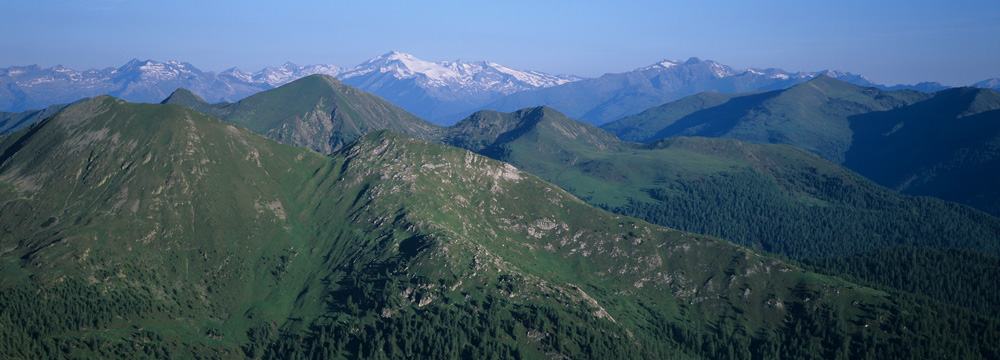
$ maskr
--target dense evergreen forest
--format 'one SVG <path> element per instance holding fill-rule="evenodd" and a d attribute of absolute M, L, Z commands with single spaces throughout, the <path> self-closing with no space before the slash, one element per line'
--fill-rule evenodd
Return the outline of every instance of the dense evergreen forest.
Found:
<path fill-rule="evenodd" d="M 245 332 L 247 343 L 236 349 L 213 327 L 192 338 L 162 329 L 148 330 L 139 325 L 121 326 L 151 313 L 183 315 L 183 311 L 139 293 L 102 293 L 85 284 L 72 280 L 54 288 L 42 290 L 20 289 L 0 292 L 0 345 L 4 358 L 21 359 L 83 357 L 130 358 L 197 358 L 242 357 L 286 359 L 389 358 L 478 359 L 545 359 L 570 355 L 581 358 L 600 359 L 618 358 L 637 359 L 685 358 L 694 359 L 873 359 L 898 358 L 1000 358 L 1000 322 L 967 310 L 893 290 L 894 304 L 871 309 L 874 317 L 846 318 L 828 306 L 797 302 L 788 312 L 784 327 L 752 331 L 734 317 L 706 323 L 680 320 L 650 305 L 642 310 L 647 316 L 643 331 L 635 334 L 616 324 L 593 316 L 581 307 L 564 307 L 546 300 L 527 303 L 502 295 L 522 285 L 518 278 L 506 277 L 462 296 L 448 296 L 444 290 L 422 296 L 443 296 L 443 301 L 426 306 L 409 305 L 394 313 L 385 313 L 384 303 L 399 300 L 392 295 L 407 287 L 431 285 L 428 279 L 395 277 L 361 277 L 343 281 L 344 287 L 330 294 L 327 315 L 290 328 L 263 322 Z M 78 330 L 105 329 L 87 336 L 78 337 Z M 812 295 L 803 288 L 801 296 Z"/>
<path fill-rule="evenodd" d="M 654 203 L 630 201 L 628 205 L 608 210 L 689 231 L 715 235 L 758 249 L 789 256 L 814 266 L 814 270 L 874 286 L 886 287 L 921 295 L 991 317 L 1000 312 L 1000 258 L 983 251 L 995 253 L 998 242 L 986 233 L 981 234 L 976 249 L 957 249 L 956 235 L 970 230 L 956 227 L 961 223 L 939 215 L 958 214 L 981 216 L 983 229 L 997 227 L 996 219 L 963 206 L 922 197 L 906 197 L 900 201 L 887 198 L 846 198 L 826 195 L 837 194 L 841 179 L 829 178 L 822 184 L 807 184 L 820 192 L 820 198 L 844 199 L 842 203 L 827 203 L 805 208 L 795 205 L 795 199 L 767 185 L 767 179 L 750 172 L 732 172 L 726 176 L 707 178 L 701 182 L 676 182 L 665 188 L 649 189 L 650 195 L 659 201 Z M 880 212 L 878 216 L 850 210 L 859 205 L 880 208 L 907 208 L 944 206 L 949 211 L 937 211 L 935 217 L 922 217 L 914 212 Z M 858 227 L 844 225 L 854 222 L 864 222 L 884 231 L 878 232 L 847 231 Z M 891 238 L 911 239 L 909 246 L 888 246 Z M 749 221 L 745 209 L 759 209 L 764 212 L 748 215 L 758 221 Z M 807 234 L 815 240 L 804 241 L 800 234 Z M 735 187 L 740 192 L 721 191 Z M 906 229 L 919 229 L 919 233 Z"/>
<path fill-rule="evenodd" d="M 972 250 L 954 249 L 937 249 L 925 247 L 891 247 L 842 257 L 807 259 L 803 262 L 817 267 L 817 271 L 844 276 L 852 280 L 873 285 L 884 285 L 916 294 L 924 295 L 946 303 L 966 308 L 981 314 L 994 317 L 1000 314 L 1000 258 Z"/>
<path fill-rule="evenodd" d="M 655 202 L 642 202 L 631 200 L 624 206 L 601 206 L 609 211 L 646 220 L 656 224 L 719 237 L 750 247 L 798 259 L 843 256 L 897 245 L 900 239 L 910 242 L 901 245 L 924 246 L 938 248 L 968 247 L 990 254 L 1000 254 L 1000 245 L 993 236 L 1000 227 L 1000 220 L 968 207 L 925 197 L 900 197 L 890 191 L 870 192 L 871 196 L 861 196 L 855 191 L 848 191 L 843 178 L 824 176 L 822 182 L 804 183 L 808 178 L 791 179 L 799 182 L 796 187 L 814 189 L 813 197 L 827 201 L 803 206 L 798 199 L 774 185 L 772 180 L 757 172 L 731 171 L 718 176 L 706 177 L 699 181 L 672 181 L 661 187 L 646 189 Z M 948 216 L 972 217 L 978 221 L 959 221 Z"/>

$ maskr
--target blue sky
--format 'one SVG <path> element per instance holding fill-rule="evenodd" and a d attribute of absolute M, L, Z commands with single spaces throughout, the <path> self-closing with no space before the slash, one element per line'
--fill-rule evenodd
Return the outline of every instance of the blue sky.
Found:
<path fill-rule="evenodd" d="M 708 58 L 735 67 L 776 67 L 791 71 L 834 69 L 866 75 L 876 82 L 890 84 L 936 81 L 955 86 L 1000 76 L 1000 0 L 939 1 L 683 1 L 628 1 L 622 2 L 545 0 L 492 2 L 436 0 L 412 1 L 259 1 L 5 0 L 3 20 L 0 24 L 0 67 L 35 64 L 46 67 L 60 64 L 77 70 L 120 66 L 132 58 L 186 61 L 205 71 L 220 71 L 234 66 L 250 72 L 289 61 L 300 65 L 326 63 L 347 67 L 392 50 L 406 52 L 425 60 L 490 60 L 513 68 L 591 76 L 631 70 L 664 59 Z"/>

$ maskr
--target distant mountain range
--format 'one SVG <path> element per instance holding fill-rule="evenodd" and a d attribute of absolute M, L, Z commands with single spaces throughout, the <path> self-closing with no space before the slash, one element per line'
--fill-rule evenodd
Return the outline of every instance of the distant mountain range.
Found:
<path fill-rule="evenodd" d="M 575 119 L 599 125 L 672 101 L 702 92 L 735 93 L 784 89 L 822 75 L 863 86 L 891 89 L 914 89 L 927 92 L 938 91 L 949 87 L 936 83 L 922 83 L 915 85 L 897 85 L 892 87 L 876 84 L 865 76 L 831 70 L 815 72 L 788 72 L 775 68 L 739 70 L 714 61 L 692 58 L 686 61 L 666 60 L 625 73 L 606 74 L 600 77 L 554 87 L 516 93 L 484 106 L 485 110 L 512 111 L 526 107 L 545 105 L 550 106 Z"/>
<path fill-rule="evenodd" d="M 382 97 L 416 115 L 440 124 L 453 123 L 483 105 L 509 94 L 565 84 L 582 79 L 571 75 L 551 75 L 539 72 L 516 70 L 488 61 L 464 62 L 460 60 L 453 62 L 426 62 L 406 53 L 390 52 L 335 75 L 347 84 Z"/>
<path fill-rule="evenodd" d="M 35 66 L 12 67 L 0 70 L 0 109 L 14 113 L 77 101 L 83 98 L 107 94 L 130 101 L 154 103 L 161 101 L 178 88 L 185 88 L 210 102 L 234 102 L 261 91 L 273 88 L 312 74 L 324 74 L 338 77 L 346 83 L 387 99 L 421 117 L 441 121 L 448 115 L 460 113 L 459 119 L 486 103 L 515 92 L 564 84 L 581 78 L 568 75 L 555 76 L 533 71 L 516 70 L 488 61 L 466 62 L 427 62 L 405 53 L 391 52 L 372 59 L 352 68 L 342 68 L 328 64 L 303 66 L 287 63 L 280 67 L 268 67 L 252 74 L 235 68 L 218 73 L 203 72 L 190 64 L 176 61 L 161 62 L 133 60 L 121 67 L 98 70 L 76 71 L 59 66 L 46 69 Z"/>
<path fill-rule="evenodd" d="M 832 70 L 813 72 L 789 72 L 779 69 L 736 69 L 710 60 L 690 59 L 686 61 L 666 60 L 628 72 L 608 74 L 590 80 L 570 75 L 552 75 L 534 71 L 512 69 L 489 61 L 425 61 L 406 53 L 390 52 L 350 68 L 344 68 L 328 64 L 301 66 L 290 63 L 251 73 L 234 68 L 217 73 L 201 71 L 189 63 L 171 61 L 133 60 L 121 67 L 78 71 L 59 66 L 45 69 L 35 66 L 17 66 L 0 69 L 0 110 L 15 113 L 78 101 L 83 98 L 106 94 L 134 102 L 158 102 L 178 88 L 185 88 L 211 103 L 237 101 L 255 93 L 273 88 L 311 74 L 324 74 L 337 77 L 345 83 L 384 98 L 418 116 L 439 124 L 450 125 L 478 110 L 512 111 L 527 107 L 550 106 L 573 118 L 599 125 L 690 95 L 705 91 L 729 93 L 783 89 L 806 81 L 820 74 L 859 85 L 888 90 L 912 89 L 932 93 L 949 87 L 937 83 L 887 86 L 876 84 L 864 76 Z M 989 79 L 972 86 L 1000 89 L 1000 79 Z"/>
<path fill-rule="evenodd" d="M 1000 78 L 992 78 L 978 82 L 971 85 L 972 87 L 985 88 L 1000 91 Z"/>
<path fill-rule="evenodd" d="M 235 101 L 258 92 L 272 88 L 305 76 L 317 73 L 336 74 L 341 70 L 331 65 L 299 66 L 289 63 L 277 68 L 268 67 L 256 73 L 247 73 L 234 68 L 220 73 L 204 72 L 187 63 L 174 61 L 161 62 L 133 59 L 122 67 L 76 71 L 60 66 L 44 69 L 34 65 L 0 69 L 0 109 L 12 112 L 19 112 L 31 109 L 40 109 L 56 104 L 74 102 L 83 98 L 101 95 L 110 95 L 135 102 L 159 102 L 178 88 L 186 88 L 213 102 L 224 101 Z"/>

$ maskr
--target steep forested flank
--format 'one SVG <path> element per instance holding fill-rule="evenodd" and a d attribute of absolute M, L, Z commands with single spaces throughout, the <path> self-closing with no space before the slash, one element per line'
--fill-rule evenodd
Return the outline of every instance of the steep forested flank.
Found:
<path fill-rule="evenodd" d="M 549 303 L 545 300 L 526 303 L 512 300 L 508 293 L 517 293 L 520 279 L 508 277 L 462 293 L 448 295 L 443 289 L 423 293 L 419 296 L 444 296 L 429 306 L 406 305 L 390 315 L 380 309 L 387 303 L 398 302 L 397 292 L 436 285 L 424 279 L 402 279 L 390 276 L 364 279 L 363 285 L 342 281 L 344 288 L 328 294 L 327 311 L 316 319 L 291 318 L 285 322 L 261 322 L 235 334 L 222 323 L 210 320 L 206 326 L 191 328 L 179 327 L 162 314 L 176 312 L 142 292 L 105 292 L 75 279 L 45 291 L 22 288 L 5 290 L 0 295 L 3 322 L 0 326 L 0 345 L 6 358 L 40 359 L 73 357 L 142 358 L 214 358 L 317 359 L 365 358 L 394 359 L 427 358 L 468 359 L 549 359 L 554 357 L 654 359 L 671 358 L 712 359 L 830 359 L 995 358 L 999 357 L 1000 323 L 962 310 L 899 293 L 893 306 L 865 309 L 882 315 L 871 317 L 846 317 L 832 307 L 798 302 L 788 308 L 783 327 L 751 331 L 736 318 L 725 318 L 709 324 L 679 322 L 668 314 L 651 312 L 646 326 L 631 332 L 578 307 Z M 804 289 L 803 297 L 815 295 Z"/>
<path fill-rule="evenodd" d="M 908 245 L 941 248 L 972 248 L 991 254 L 1000 254 L 1000 220 L 970 208 L 932 198 L 903 196 L 865 183 L 850 183 L 839 177 L 819 176 L 803 176 L 792 179 L 796 187 L 811 189 L 815 203 L 805 204 L 767 176 L 754 171 L 729 171 L 690 181 L 663 180 L 664 186 L 645 189 L 653 201 L 639 201 L 632 199 L 623 206 L 598 205 L 613 212 L 688 231 L 716 236 L 747 246 L 799 259 L 815 257 L 832 257 L 900 245 Z M 860 187 L 869 191 L 858 191 Z"/>
<path fill-rule="evenodd" d="M 642 332 L 630 332 L 571 307 L 511 301 L 505 292 L 517 293 L 520 279 L 507 277 L 486 286 L 499 288 L 500 294 L 492 293 L 485 287 L 455 298 L 447 298 L 439 305 L 407 310 L 389 317 L 376 311 L 396 291 L 405 290 L 380 283 L 352 293 L 346 303 L 336 306 L 336 311 L 318 320 L 309 333 L 286 337 L 270 328 L 252 329 L 247 354 L 275 358 L 387 358 L 543 359 L 566 356 L 591 359 L 625 358 L 636 359 L 689 358 L 696 359 L 869 359 L 902 358 L 988 358 L 1000 355 L 992 342 L 999 339 L 1000 322 L 985 320 L 970 312 L 899 294 L 904 310 L 873 318 L 847 319 L 828 306 L 796 305 L 789 309 L 784 327 L 753 332 L 742 326 L 737 318 L 724 318 L 713 324 L 685 324 L 672 321 L 668 315 L 653 312 Z M 850 329 L 859 324 L 866 328 L 853 334 Z M 954 323 L 942 321 L 939 317 L 953 319 Z M 940 336 L 948 341 L 928 340 Z M 920 310 L 929 307 L 937 310 L 932 312 Z"/>
<path fill-rule="evenodd" d="M 880 284 L 916 294 L 924 295 L 942 302 L 966 308 L 979 313 L 994 316 L 1000 313 L 1000 258 L 971 250 L 951 249 L 938 249 L 923 247 L 891 247 L 842 257 L 807 259 L 803 262 L 816 266 L 826 273 L 847 275 L 851 278 L 873 284 Z"/>

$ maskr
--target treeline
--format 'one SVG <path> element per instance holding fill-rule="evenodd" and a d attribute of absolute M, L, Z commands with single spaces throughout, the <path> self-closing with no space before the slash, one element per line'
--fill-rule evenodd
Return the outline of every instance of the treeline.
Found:
<path fill-rule="evenodd" d="M 573 312 L 561 312 L 551 307 L 538 307 L 531 305 L 515 305 L 496 297 L 489 296 L 480 301 L 472 299 L 463 305 L 448 304 L 429 306 L 423 308 L 411 307 L 387 317 L 374 313 L 367 313 L 359 317 L 350 317 L 343 314 L 324 320 L 322 324 L 314 326 L 309 333 L 281 337 L 262 354 L 267 358 L 310 359 L 349 358 L 391 359 L 412 358 L 454 359 L 528 359 L 560 354 L 573 357 L 583 354 L 616 355 L 628 358 L 643 358 L 642 352 L 631 343 L 623 329 L 610 322 Z"/>
<path fill-rule="evenodd" d="M 563 355 L 575 358 L 585 354 L 626 358 L 642 358 L 654 353 L 635 346 L 634 341 L 624 328 L 612 322 L 598 318 L 587 312 L 588 305 L 582 303 L 556 307 L 545 295 L 533 302 L 517 301 L 501 294 L 522 291 L 525 286 L 524 278 L 514 275 L 503 275 L 494 283 L 463 294 L 447 292 L 441 281 L 422 277 L 410 278 L 391 274 L 384 268 L 376 267 L 357 276 L 347 276 L 339 282 L 340 288 L 330 293 L 329 314 L 312 322 L 308 331 L 296 333 L 277 333 L 267 329 L 251 330 L 250 338 L 259 340 L 244 347 L 247 355 L 286 359 L 322 359 L 345 358 L 390 359 L 415 358 L 451 359 L 536 359 Z M 657 349 L 667 352 L 660 355 L 678 354 L 672 347 L 657 343 Z M 268 334 L 264 336 L 255 336 L 260 330 Z M 424 305 L 422 299 L 434 299 Z M 407 300 L 399 294 L 409 294 Z"/>
<path fill-rule="evenodd" d="M 0 347 L 3 358 L 18 358 L 27 359 L 72 357 L 81 353 L 112 357 L 127 357 L 135 355 L 155 356 L 165 354 L 162 343 L 158 342 L 155 334 L 148 333 L 148 346 L 120 343 L 110 343 L 94 337 L 80 337 L 75 335 L 91 331 L 106 329 L 117 323 L 159 310 L 147 294 L 129 288 L 106 291 L 77 279 L 68 278 L 63 281 L 42 289 L 24 286 L 0 290 Z"/>
<path fill-rule="evenodd" d="M 807 177 L 793 178 L 786 188 L 811 189 L 811 196 L 826 202 L 807 205 L 774 184 L 773 180 L 754 172 L 730 172 L 723 175 L 705 178 L 700 181 L 668 182 L 661 187 L 647 190 L 656 203 L 631 201 L 626 205 L 608 210 L 670 227 L 717 236 L 746 246 L 787 256 L 815 266 L 814 270 L 833 275 L 842 275 L 875 286 L 885 286 L 925 296 L 985 314 L 998 314 L 1000 309 L 1000 261 L 995 254 L 1000 243 L 997 218 L 967 207 L 926 197 L 898 196 L 887 190 L 870 192 L 868 197 L 848 189 L 842 178 L 824 177 L 822 182 L 809 182 Z"/>
<path fill-rule="evenodd" d="M 657 224 L 687 231 L 715 236 L 746 246 L 779 254 L 795 259 L 834 257 L 902 245 L 941 248 L 970 248 L 991 254 L 1000 254 L 1000 220 L 970 208 L 932 198 L 901 196 L 887 189 L 875 188 L 874 184 L 868 184 L 872 191 L 860 192 L 857 184 L 848 184 L 842 177 L 822 176 L 801 176 L 779 186 L 773 179 L 754 171 L 733 171 L 690 181 L 664 181 L 662 186 L 646 190 L 654 202 L 630 200 L 626 205 L 611 207 L 605 204 L 600 206 L 612 212 L 642 219 Z M 802 196 L 794 196 L 784 189 L 806 189 Z"/>
<path fill-rule="evenodd" d="M 652 304 L 640 305 L 636 314 L 618 314 L 615 321 L 597 316 L 587 302 L 562 303 L 568 299 L 535 292 L 517 275 L 506 275 L 492 283 L 458 295 L 431 285 L 441 282 L 393 275 L 388 278 L 358 278 L 340 283 L 357 287 L 330 292 L 329 312 L 317 318 L 291 319 L 284 324 L 263 321 L 240 334 L 222 333 L 220 329 L 211 330 L 198 339 L 179 338 L 176 329 L 143 329 L 135 324 L 138 319 L 150 320 L 176 312 L 159 307 L 140 291 L 125 290 L 104 292 L 100 287 L 70 280 L 45 291 L 12 288 L 0 291 L 0 347 L 4 358 L 204 358 L 233 357 L 295 359 L 382 358 L 488 359 L 615 358 L 640 359 L 817 359 L 1000 358 L 1000 324 L 997 320 L 919 297 L 893 292 L 892 301 L 874 305 L 855 304 L 855 315 L 829 304 L 818 305 L 808 302 L 789 302 L 785 318 L 778 326 L 750 329 L 736 314 L 704 322 L 661 310 Z M 398 294 L 417 287 L 426 291 L 413 299 L 435 297 L 431 303 L 409 302 Z M 239 338 L 247 338 L 241 349 L 206 339 L 213 337 Z M 351 304 L 339 294 L 350 294 Z M 526 296 L 508 296 L 512 291 Z"/>
<path fill-rule="evenodd" d="M 978 251 L 962 249 L 937 249 L 925 247 L 891 247 L 842 257 L 807 259 L 802 262 L 815 266 L 817 271 L 838 275 L 847 275 L 849 279 L 863 283 L 878 284 L 929 297 L 945 303 L 963 307 L 988 316 L 997 316 L 1000 312 L 1000 257 L 984 254 Z"/>
<path fill-rule="evenodd" d="M 482 302 L 469 302 L 471 306 L 430 306 L 425 309 L 413 309 L 379 320 L 374 313 L 358 318 L 338 316 L 313 327 L 309 332 L 282 336 L 260 353 L 247 353 L 265 358 L 306 359 L 367 358 L 376 359 L 428 358 L 443 359 L 539 359 L 566 356 L 571 358 L 598 359 L 620 358 L 637 359 L 685 358 L 694 359 L 893 359 L 936 358 L 991 359 L 999 356 L 1000 324 L 959 310 L 946 313 L 927 312 L 933 305 L 909 299 L 903 304 L 923 309 L 881 308 L 886 313 L 878 317 L 848 320 L 829 307 L 811 308 L 802 304 L 790 309 L 785 327 L 752 331 L 730 318 L 709 325 L 685 324 L 661 316 L 639 331 L 627 332 L 617 324 L 568 308 L 513 304 L 496 297 L 490 297 Z M 866 329 L 861 322 L 870 323 Z"/>
<path fill-rule="evenodd" d="M 695 321 L 646 306 L 638 318 L 619 318 L 613 321 L 595 316 L 588 304 L 559 304 L 540 294 L 531 302 L 504 295 L 519 284 L 516 277 L 511 281 L 501 281 L 458 296 L 449 297 L 444 291 L 426 293 L 421 296 L 435 296 L 435 301 L 423 306 L 408 303 L 390 310 L 376 305 L 395 303 L 380 297 L 429 283 L 419 279 L 407 281 L 400 279 L 374 284 L 349 281 L 362 286 L 338 294 L 351 293 L 351 305 L 343 304 L 344 298 L 331 298 L 331 307 L 338 310 L 312 322 L 306 331 L 294 332 L 263 326 L 248 333 L 256 341 L 244 347 L 247 355 L 254 357 L 292 359 L 371 358 L 500 359 L 547 359 L 564 357 L 590 359 L 651 359 L 674 358 L 703 359 L 842 359 L 995 358 L 1000 355 L 1000 323 L 966 310 L 898 292 L 892 294 L 893 301 L 875 305 L 853 304 L 860 316 L 828 304 L 818 305 L 807 302 L 789 302 L 785 318 L 779 326 L 750 330 L 735 314 L 710 322 Z"/>

